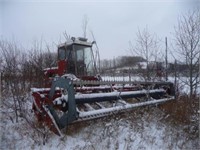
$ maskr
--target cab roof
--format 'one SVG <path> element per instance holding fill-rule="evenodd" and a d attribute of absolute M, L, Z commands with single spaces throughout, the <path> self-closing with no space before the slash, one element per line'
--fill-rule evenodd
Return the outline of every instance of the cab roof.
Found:
<path fill-rule="evenodd" d="M 91 47 L 93 43 L 92 42 L 88 42 L 86 38 L 79 37 L 77 38 L 72 37 L 71 39 L 64 43 L 58 45 L 58 49 L 60 47 L 69 46 L 73 44 L 75 44 L 87 46 Z"/>

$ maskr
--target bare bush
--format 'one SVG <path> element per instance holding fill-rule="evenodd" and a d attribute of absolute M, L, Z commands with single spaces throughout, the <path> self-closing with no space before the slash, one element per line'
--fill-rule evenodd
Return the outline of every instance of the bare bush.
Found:
<path fill-rule="evenodd" d="M 27 127 L 23 125 L 26 121 L 27 126 L 28 124 L 27 130 L 30 130 L 30 133 L 36 143 L 41 142 L 45 144 L 47 140 L 49 135 L 49 131 L 44 125 L 40 126 L 37 125 L 35 119 L 33 119 L 33 115 L 30 111 L 32 106 L 31 95 L 29 94 L 30 88 L 35 85 L 40 86 L 43 81 L 43 73 L 44 73 L 43 69 L 47 67 L 51 67 L 55 65 L 55 59 L 56 55 L 50 51 L 50 47 L 46 45 L 46 49 L 41 47 L 38 45 L 33 45 L 33 48 L 29 51 L 30 50 L 25 50 L 17 45 L 14 41 L 0 40 L 0 58 L 1 66 L 0 70 L 1 72 L 1 94 L 2 92 L 1 99 L 1 115 L 2 113 L 1 120 L 5 121 L 1 126 L 1 128 L 4 128 L 5 122 L 11 122 L 17 126 L 19 124 L 23 124 L 21 125 L 25 128 Z M 18 134 L 22 133 L 22 134 L 26 131 L 22 132 L 20 131 Z M 8 132 L 7 130 L 3 132 Z"/>
<path fill-rule="evenodd" d="M 18 122 L 18 118 L 21 113 L 23 105 L 23 103 L 22 105 L 24 99 L 23 95 L 25 94 L 25 90 L 23 85 L 22 84 L 21 80 L 20 80 L 22 75 L 20 63 L 23 57 L 22 56 L 20 52 L 20 50 L 17 46 L 15 42 L 0 41 L 1 57 L 2 55 L 3 65 L 3 70 L 2 68 L 3 76 L 3 81 L 2 81 L 5 85 L 4 87 L 6 92 L 2 94 L 5 96 L 9 95 L 12 97 L 13 103 L 12 107 L 15 112 L 16 120 L 16 122 Z M 7 103 L 6 99 L 5 101 L 2 101 L 2 103 Z"/>

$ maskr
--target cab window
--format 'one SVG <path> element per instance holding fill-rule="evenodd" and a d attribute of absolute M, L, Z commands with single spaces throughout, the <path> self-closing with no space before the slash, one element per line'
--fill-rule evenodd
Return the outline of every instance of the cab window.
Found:
<path fill-rule="evenodd" d="M 61 60 L 65 60 L 66 56 L 65 57 L 66 53 L 65 55 L 65 49 L 63 48 L 59 48 L 58 51 L 58 59 Z"/>

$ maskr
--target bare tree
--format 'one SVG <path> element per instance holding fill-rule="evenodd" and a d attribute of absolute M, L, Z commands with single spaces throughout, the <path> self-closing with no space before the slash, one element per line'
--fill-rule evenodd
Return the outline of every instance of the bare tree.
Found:
<path fill-rule="evenodd" d="M 182 16 L 178 19 L 178 24 L 175 28 L 175 34 L 176 50 L 179 56 L 178 60 L 183 60 L 185 64 L 186 63 L 188 70 L 188 71 L 186 75 L 189 79 L 190 80 L 187 79 L 184 81 L 186 85 L 189 85 L 190 91 L 190 98 L 191 96 L 196 94 L 196 90 L 199 85 L 200 81 L 199 76 L 199 70 L 200 50 L 200 10 L 195 10 L 193 11 L 188 13 Z"/>
<path fill-rule="evenodd" d="M 29 82 L 34 83 L 34 86 L 42 86 L 43 78 L 44 74 L 43 73 L 43 69 L 45 68 L 44 61 L 45 59 L 43 53 L 43 42 L 42 40 L 40 41 L 35 40 L 31 49 L 29 52 L 29 60 L 31 71 L 30 69 L 31 73 L 31 79 L 30 77 L 31 81 Z"/>
<path fill-rule="evenodd" d="M 143 75 L 145 79 L 146 80 L 150 80 L 150 70 L 149 65 L 150 61 L 156 60 L 159 52 L 158 49 L 159 45 L 157 44 L 159 43 L 158 40 L 157 36 L 155 34 L 151 34 L 148 30 L 147 26 L 142 32 L 139 28 L 138 31 L 136 34 L 136 40 L 134 46 L 130 41 L 130 50 L 133 56 L 137 55 L 143 57 L 146 61 L 146 69 Z"/>

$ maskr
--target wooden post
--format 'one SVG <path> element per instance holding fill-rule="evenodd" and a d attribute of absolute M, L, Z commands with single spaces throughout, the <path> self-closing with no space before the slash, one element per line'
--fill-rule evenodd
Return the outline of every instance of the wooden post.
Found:
<path fill-rule="evenodd" d="M 168 79 L 168 71 L 167 73 L 168 69 L 168 54 L 167 50 L 168 52 L 167 43 L 167 37 L 165 37 L 166 50 L 166 54 L 165 61 L 166 64 L 165 68 L 166 66 L 165 71 L 165 78 L 167 82 Z"/>
<path fill-rule="evenodd" d="M 131 85 L 131 69 L 129 67 L 129 85 Z"/>
<path fill-rule="evenodd" d="M 174 66 L 175 64 L 174 69 L 174 73 L 175 75 L 174 74 L 175 78 L 174 84 L 176 85 L 174 85 L 175 87 L 175 100 L 177 97 L 177 90 L 178 92 L 177 87 L 177 60 L 175 58 Z"/>
<path fill-rule="evenodd" d="M 0 72 L 0 101 L 2 98 L 2 83 L 3 85 L 2 80 L 2 72 Z M 1 104 L 1 100 L 0 102 Z"/>

